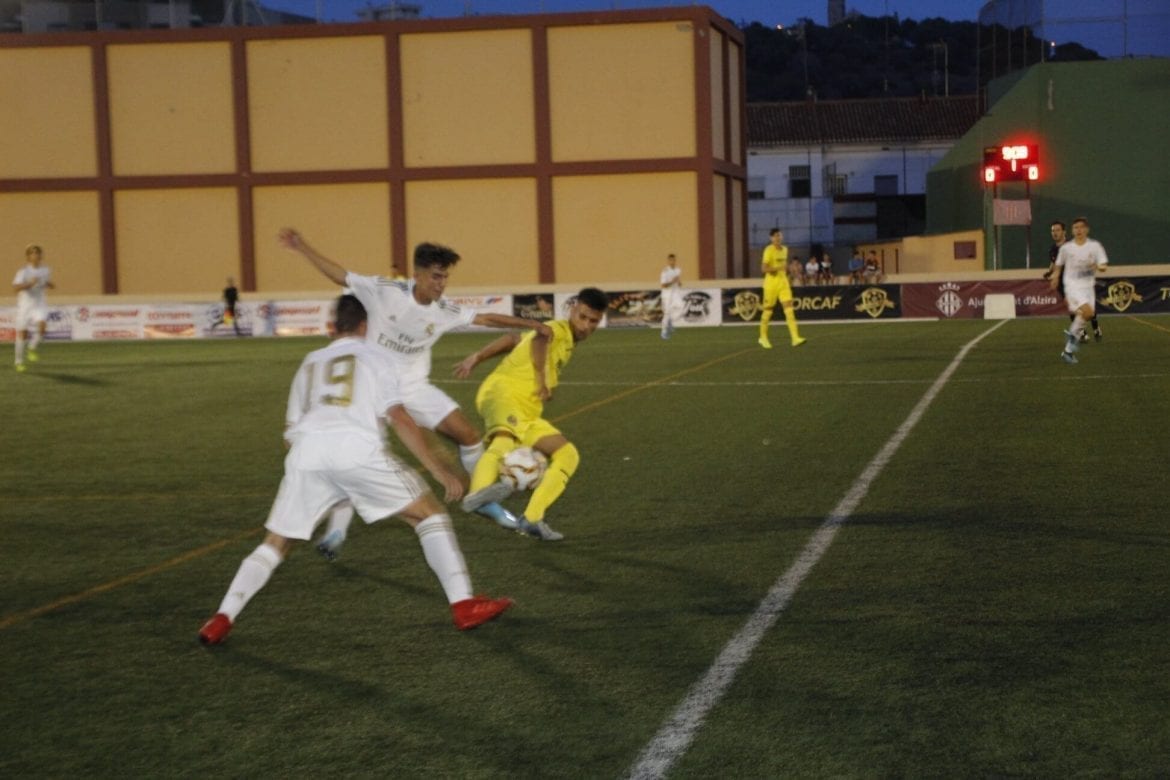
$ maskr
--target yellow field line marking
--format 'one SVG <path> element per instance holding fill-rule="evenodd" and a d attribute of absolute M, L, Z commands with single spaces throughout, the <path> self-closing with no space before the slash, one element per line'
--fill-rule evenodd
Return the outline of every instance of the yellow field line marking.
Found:
<path fill-rule="evenodd" d="M 555 423 L 575 416 L 585 411 L 589 411 L 653 387 L 665 384 L 682 376 L 697 372 L 722 362 L 758 350 L 754 349 L 743 349 L 675 373 L 637 386 L 578 408 L 549 420 Z"/>
<path fill-rule="evenodd" d="M 182 554 L 167 561 L 129 575 L 112 580 L 72 595 L 66 596 L 50 603 L 24 612 L 19 612 L 0 619 L 0 631 L 17 624 L 125 585 L 132 583 L 199 557 L 249 536 L 258 536 L 258 529 L 252 528 L 247 531 Z"/>
<path fill-rule="evenodd" d="M 1155 329 L 1170 333 L 1170 329 L 1138 318 L 1132 315 L 1127 315 L 1127 318 L 1139 323 Z"/>

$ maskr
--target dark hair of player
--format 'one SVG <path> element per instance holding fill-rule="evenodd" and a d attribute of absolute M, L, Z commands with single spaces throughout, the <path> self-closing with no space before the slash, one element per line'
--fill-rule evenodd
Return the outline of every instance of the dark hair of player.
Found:
<path fill-rule="evenodd" d="M 1083 223 L 1086 227 L 1090 225 L 1086 217 L 1077 217 L 1071 221 L 1073 225 L 1079 223 Z"/>
<path fill-rule="evenodd" d="M 1059 220 L 1055 220 L 1050 224 L 1050 228 L 1059 225 L 1062 230 L 1068 230 L 1064 222 Z"/>
<path fill-rule="evenodd" d="M 339 297 L 336 304 L 335 322 L 337 334 L 348 334 L 356 332 L 362 323 L 367 320 L 367 313 L 363 305 L 355 296 L 347 294 Z"/>
<path fill-rule="evenodd" d="M 436 266 L 446 269 L 455 264 L 461 259 L 460 255 L 448 247 L 428 242 L 417 244 L 414 251 L 414 268 L 430 268 Z"/>
<path fill-rule="evenodd" d="M 578 294 L 577 298 L 578 302 L 597 312 L 604 312 L 607 310 L 609 301 L 607 294 L 596 288 L 589 287 L 581 290 Z"/>

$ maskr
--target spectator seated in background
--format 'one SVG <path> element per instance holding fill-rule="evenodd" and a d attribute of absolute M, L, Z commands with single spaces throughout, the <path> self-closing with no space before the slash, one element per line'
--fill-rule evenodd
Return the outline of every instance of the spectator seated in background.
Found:
<path fill-rule="evenodd" d="M 805 267 L 804 271 L 806 282 L 811 285 L 820 283 L 820 264 L 815 255 L 810 255 Z"/>
<path fill-rule="evenodd" d="M 876 252 L 871 251 L 866 258 L 865 267 L 863 271 L 865 282 L 869 284 L 878 284 L 885 278 L 877 258 Z"/>
<path fill-rule="evenodd" d="M 791 286 L 800 286 L 804 284 L 804 267 L 797 256 L 793 255 L 788 264 L 787 273 Z"/>
<path fill-rule="evenodd" d="M 863 281 L 863 273 L 865 266 L 865 261 L 859 249 L 855 250 L 853 255 L 849 262 L 848 271 L 849 269 L 849 284 L 861 284 Z"/>
<path fill-rule="evenodd" d="M 835 281 L 835 277 L 832 266 L 832 257 L 827 253 L 823 253 L 820 258 L 819 271 L 819 278 L 822 285 L 832 285 Z"/>

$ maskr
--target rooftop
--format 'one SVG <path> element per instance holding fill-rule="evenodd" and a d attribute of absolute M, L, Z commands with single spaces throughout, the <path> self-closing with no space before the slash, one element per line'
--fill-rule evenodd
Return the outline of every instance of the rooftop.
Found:
<path fill-rule="evenodd" d="M 954 140 L 964 135 L 980 118 L 979 103 L 976 95 L 945 97 L 912 97 L 819 101 L 815 100 L 769 103 L 749 103 L 747 107 L 747 127 L 748 145 L 756 148 L 838 143 L 858 143 Z"/>

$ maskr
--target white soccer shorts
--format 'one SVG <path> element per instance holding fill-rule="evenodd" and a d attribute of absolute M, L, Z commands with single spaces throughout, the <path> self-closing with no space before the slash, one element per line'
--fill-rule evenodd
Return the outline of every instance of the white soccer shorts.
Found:
<path fill-rule="evenodd" d="M 48 309 L 46 305 L 18 305 L 16 314 L 15 327 L 18 330 L 26 330 L 38 325 L 47 321 Z"/>
<path fill-rule="evenodd" d="M 307 434 L 298 441 L 285 459 L 285 474 L 264 528 L 289 539 L 309 540 L 317 523 L 328 509 L 347 498 L 365 522 L 369 524 L 398 513 L 427 493 L 427 485 L 413 470 L 384 451 L 380 443 L 337 434 Z"/>
<path fill-rule="evenodd" d="M 419 426 L 434 431 L 444 419 L 460 406 L 440 389 L 428 383 L 400 387 L 404 407 Z"/>
<path fill-rule="evenodd" d="M 1069 312 L 1074 313 L 1086 304 L 1095 312 L 1095 288 L 1091 285 L 1069 285 L 1066 283 L 1064 292 Z"/>

